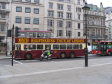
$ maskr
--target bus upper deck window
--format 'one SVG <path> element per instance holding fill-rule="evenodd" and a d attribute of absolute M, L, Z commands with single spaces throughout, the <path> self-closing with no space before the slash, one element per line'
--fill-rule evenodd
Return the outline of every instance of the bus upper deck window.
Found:
<path fill-rule="evenodd" d="M 48 38 L 52 37 L 51 36 L 51 34 L 49 33 L 45 33 L 45 37 Z"/>
<path fill-rule="evenodd" d="M 29 32 L 29 37 L 32 37 L 30 38 L 35 37 L 36 37 L 36 33 L 34 32 Z"/>
<path fill-rule="evenodd" d="M 44 37 L 44 33 L 37 33 L 37 37 L 43 38 Z"/>

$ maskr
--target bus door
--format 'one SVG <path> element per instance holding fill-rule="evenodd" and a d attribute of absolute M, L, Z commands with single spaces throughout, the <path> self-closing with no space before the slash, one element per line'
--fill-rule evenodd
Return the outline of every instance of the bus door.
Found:
<path fill-rule="evenodd" d="M 16 57 L 19 58 L 21 57 L 21 45 L 16 45 L 16 50 L 17 48 L 16 53 Z"/>
<path fill-rule="evenodd" d="M 101 55 L 106 55 L 107 47 L 107 42 L 101 42 L 100 45 Z"/>

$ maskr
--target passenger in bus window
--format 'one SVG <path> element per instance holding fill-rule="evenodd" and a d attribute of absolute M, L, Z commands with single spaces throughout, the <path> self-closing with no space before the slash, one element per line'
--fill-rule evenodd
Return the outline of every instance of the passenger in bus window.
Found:
<path fill-rule="evenodd" d="M 24 48 L 25 50 L 28 49 L 28 45 L 24 45 Z"/>

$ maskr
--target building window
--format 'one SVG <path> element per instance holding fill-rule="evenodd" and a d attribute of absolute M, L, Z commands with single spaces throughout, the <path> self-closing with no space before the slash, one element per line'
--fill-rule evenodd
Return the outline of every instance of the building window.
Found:
<path fill-rule="evenodd" d="M 48 11 L 48 15 L 49 17 L 53 17 L 54 15 L 54 11 Z"/>
<path fill-rule="evenodd" d="M 72 2 L 70 1 L 72 0 L 67 0 L 68 3 Z"/>
<path fill-rule="evenodd" d="M 53 3 L 49 3 L 49 8 L 52 9 L 53 9 Z"/>
<path fill-rule="evenodd" d="M 24 28 L 24 30 L 30 30 L 30 28 Z"/>
<path fill-rule="evenodd" d="M 58 28 L 59 27 L 63 27 L 63 21 L 60 21 L 60 19 L 57 23 Z"/>
<path fill-rule="evenodd" d="M 52 20 L 48 20 L 48 25 L 49 27 L 53 27 L 54 23 L 54 21 Z"/>
<path fill-rule="evenodd" d="M 39 28 L 33 28 L 34 31 L 39 31 Z"/>
<path fill-rule="evenodd" d="M 57 15 L 58 13 L 58 18 L 63 18 L 63 12 L 58 12 Z"/>
<path fill-rule="evenodd" d="M 25 17 L 25 24 L 30 24 L 30 17 Z"/>
<path fill-rule="evenodd" d="M 71 6 L 69 5 L 67 5 L 67 11 L 71 11 Z"/>
<path fill-rule="evenodd" d="M 33 20 L 33 24 L 39 24 L 39 18 L 34 18 Z"/>
<path fill-rule="evenodd" d="M 27 2 L 31 2 L 31 0 L 24 0 Z"/>
<path fill-rule="evenodd" d="M 57 7 L 58 10 L 63 10 L 63 4 L 57 4 L 58 9 Z"/>
<path fill-rule="evenodd" d="M 5 31 L 5 24 L 1 24 L 1 31 Z"/>
<path fill-rule="evenodd" d="M 80 37 L 80 32 L 78 32 L 78 37 Z"/>
<path fill-rule="evenodd" d="M 63 36 L 63 31 L 61 30 L 57 30 L 57 36 Z"/>
<path fill-rule="evenodd" d="M 21 17 L 20 16 L 16 16 L 16 23 L 21 23 Z"/>
<path fill-rule="evenodd" d="M 25 13 L 30 13 L 31 12 L 31 8 L 27 7 L 25 7 Z"/>
<path fill-rule="evenodd" d="M 81 12 L 81 8 L 77 7 L 76 10 L 76 12 Z"/>
<path fill-rule="evenodd" d="M 71 28 L 72 24 L 70 21 L 67 21 L 66 23 L 66 27 L 69 28 Z"/>
<path fill-rule="evenodd" d="M 1 14 L 1 18 L 6 18 L 6 15 L 5 14 Z"/>
<path fill-rule="evenodd" d="M 80 0 L 77 0 L 77 4 L 80 5 Z"/>
<path fill-rule="evenodd" d="M 64 0 L 63 0 L 59 0 L 57 1 L 64 2 Z"/>
<path fill-rule="evenodd" d="M 71 35 L 71 31 L 66 31 L 66 36 L 71 37 L 72 33 Z"/>
<path fill-rule="evenodd" d="M 80 14 L 78 14 L 78 20 L 80 20 Z"/>
<path fill-rule="evenodd" d="M 39 14 L 39 9 L 38 8 L 34 8 L 34 12 L 35 14 Z"/>
<path fill-rule="evenodd" d="M 80 29 L 80 23 L 78 23 L 78 29 Z"/>
<path fill-rule="evenodd" d="M 71 13 L 67 13 L 66 17 L 69 19 L 73 18 L 72 17 L 72 14 Z"/>
<path fill-rule="evenodd" d="M 22 12 L 22 7 L 21 6 L 17 6 L 16 8 L 16 12 Z"/>
<path fill-rule="evenodd" d="M 1 4 L 2 9 L 6 9 L 6 4 L 2 3 L 4 4 Z"/>
<path fill-rule="evenodd" d="M 35 3 L 39 3 L 39 0 L 34 0 Z"/>

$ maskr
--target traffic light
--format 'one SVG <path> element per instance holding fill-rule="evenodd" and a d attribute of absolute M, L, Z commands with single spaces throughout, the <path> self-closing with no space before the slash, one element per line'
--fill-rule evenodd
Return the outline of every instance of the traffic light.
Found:
<path fill-rule="evenodd" d="M 19 32 L 20 28 L 19 27 L 15 27 L 15 37 L 18 37 L 19 36 Z"/>
<path fill-rule="evenodd" d="M 7 37 L 11 37 L 11 33 L 12 31 L 11 30 L 7 30 Z"/>

